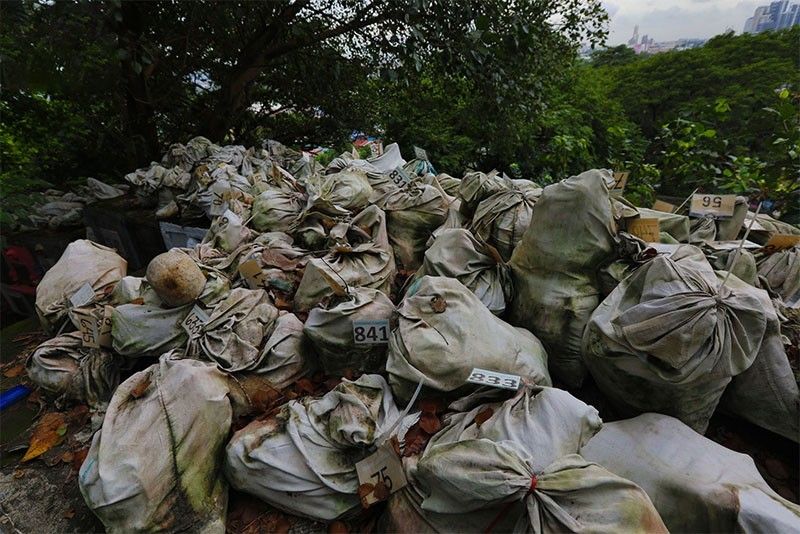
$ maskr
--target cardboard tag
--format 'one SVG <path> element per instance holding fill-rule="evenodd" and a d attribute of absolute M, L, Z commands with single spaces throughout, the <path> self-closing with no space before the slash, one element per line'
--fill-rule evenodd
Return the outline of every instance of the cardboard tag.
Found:
<path fill-rule="evenodd" d="M 738 248 L 740 244 L 740 240 L 731 240 L 727 241 L 712 241 L 705 243 L 712 249 L 721 251 L 728 250 L 734 250 Z M 742 248 L 749 249 L 756 249 L 761 248 L 761 245 L 748 240 L 743 243 Z"/>
<path fill-rule="evenodd" d="M 402 186 L 408 184 L 411 180 L 407 173 L 403 169 L 403 168 L 399 166 L 389 173 L 389 177 L 393 183 L 394 183 L 398 186 Z"/>
<path fill-rule="evenodd" d="M 356 470 L 360 486 L 367 485 L 375 485 L 382 481 L 390 495 L 407 486 L 407 482 L 401 461 L 391 444 L 387 442 L 374 453 L 356 464 Z M 379 501 L 373 489 L 365 493 L 360 492 L 362 506 L 366 508 Z"/>
<path fill-rule="evenodd" d="M 356 344 L 381 344 L 388 343 L 389 339 L 390 328 L 388 320 L 356 320 L 352 322 L 353 337 Z"/>
<path fill-rule="evenodd" d="M 94 300 L 95 296 L 94 290 L 91 285 L 87 282 L 82 286 L 71 296 L 69 300 L 73 307 L 77 308 L 82 307 Z"/>
<path fill-rule="evenodd" d="M 181 325 L 189 335 L 190 339 L 194 339 L 200 336 L 201 330 L 204 325 L 209 319 L 209 315 L 203 310 L 199 306 L 195 305 L 191 311 L 181 324 Z"/>
<path fill-rule="evenodd" d="M 667 213 L 673 213 L 676 207 L 675 205 L 660 200 L 656 200 L 652 207 L 653 210 L 659 211 Z"/>
<path fill-rule="evenodd" d="M 767 254 L 771 254 L 775 252 L 792 248 L 796 246 L 800 243 L 800 235 L 784 234 L 773 234 L 765 245 L 762 251 Z"/>
<path fill-rule="evenodd" d="M 369 146 L 371 153 L 371 157 L 374 158 L 380 157 L 383 153 L 383 144 L 379 141 L 374 141 Z"/>
<path fill-rule="evenodd" d="M 620 171 L 618 172 L 614 172 L 613 175 L 614 184 L 611 190 L 624 190 L 627 183 L 630 172 L 628 171 Z"/>
<path fill-rule="evenodd" d="M 414 150 L 415 156 L 418 159 L 428 161 L 428 157 L 427 153 L 424 149 L 414 146 Z"/>
<path fill-rule="evenodd" d="M 209 209 L 209 214 L 213 216 L 218 216 L 223 214 L 228 208 L 228 198 L 230 198 L 230 188 L 223 183 L 219 182 L 214 182 L 210 188 L 212 195 L 211 205 Z M 226 199 L 226 194 L 228 195 Z"/>
<path fill-rule="evenodd" d="M 473 368 L 469 377 L 467 378 L 467 382 L 482 385 L 486 385 L 515 391 L 519 389 L 521 380 L 519 375 L 506 374 L 478 368 Z"/>
<path fill-rule="evenodd" d="M 90 348 L 100 348 L 99 339 L 98 322 L 91 309 L 86 308 L 84 309 L 74 309 L 73 312 L 78 320 L 78 327 L 81 337 L 82 346 Z"/>
<path fill-rule="evenodd" d="M 254 289 L 265 288 L 264 278 L 264 273 L 256 260 L 250 259 L 241 264 L 238 269 L 240 274 L 246 281 L 250 289 Z"/>
<path fill-rule="evenodd" d="M 100 347 L 108 348 L 112 348 L 112 338 L 111 334 L 112 330 L 112 316 L 114 307 L 106 305 L 103 310 L 103 316 L 99 323 L 98 344 L 99 342 Z"/>
<path fill-rule="evenodd" d="M 736 195 L 693 194 L 691 201 L 689 215 L 693 217 L 704 217 L 716 219 L 726 219 L 732 217 L 735 205 Z"/>
<path fill-rule="evenodd" d="M 628 221 L 628 232 L 633 235 L 649 243 L 656 243 L 660 241 L 660 222 L 658 218 L 636 218 Z"/>

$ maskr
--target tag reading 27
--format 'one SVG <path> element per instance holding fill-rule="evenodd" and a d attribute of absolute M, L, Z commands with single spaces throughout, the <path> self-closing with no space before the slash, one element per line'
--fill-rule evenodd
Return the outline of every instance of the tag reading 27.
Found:
<path fill-rule="evenodd" d="M 520 376 L 501 373 L 478 368 L 473 368 L 471 373 L 466 382 L 482 385 L 486 385 L 515 391 L 519 389 L 521 380 Z"/>

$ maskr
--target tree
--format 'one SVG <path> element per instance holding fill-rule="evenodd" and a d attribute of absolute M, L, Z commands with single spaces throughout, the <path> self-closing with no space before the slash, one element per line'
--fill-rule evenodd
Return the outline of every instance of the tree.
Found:
<path fill-rule="evenodd" d="M 591 54 L 591 61 L 594 66 L 599 67 L 616 66 L 625 65 L 636 61 L 637 57 L 635 51 L 629 47 L 624 45 L 597 50 Z"/>

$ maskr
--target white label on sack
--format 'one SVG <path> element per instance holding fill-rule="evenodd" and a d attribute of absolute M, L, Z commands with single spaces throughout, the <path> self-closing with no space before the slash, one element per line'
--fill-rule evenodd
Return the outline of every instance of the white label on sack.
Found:
<path fill-rule="evenodd" d="M 370 144 L 369 146 L 371 153 L 371 157 L 374 158 L 380 157 L 383 153 L 383 149 L 382 142 L 376 141 Z"/>
<path fill-rule="evenodd" d="M 473 368 L 470 375 L 467 379 L 467 382 L 483 385 L 487 385 L 499 388 L 507 389 L 515 391 L 519 389 L 521 380 L 520 376 L 501 373 L 478 368 Z"/>
<path fill-rule="evenodd" d="M 94 299 L 95 295 L 94 291 L 91 285 L 87 282 L 76 291 L 69 299 L 71 304 L 75 307 L 80 307 L 84 306 L 90 302 Z"/>
<path fill-rule="evenodd" d="M 78 319 L 78 327 L 81 337 L 82 346 L 90 348 L 100 348 L 99 339 L 98 322 L 97 318 L 93 315 L 92 310 L 87 308 L 88 309 L 76 309 L 72 311 Z"/>
<path fill-rule="evenodd" d="M 732 217 L 735 205 L 736 195 L 693 194 L 691 201 L 689 215 L 695 217 L 705 217 L 717 219 L 726 219 Z"/>
<path fill-rule="evenodd" d="M 388 343 L 390 330 L 389 320 L 355 320 L 352 324 L 353 334 L 354 340 L 356 344 L 377 344 Z"/>
<path fill-rule="evenodd" d="M 404 171 L 402 167 L 399 166 L 389 173 L 389 177 L 392 181 L 394 183 L 399 186 L 402 186 L 410 182 L 410 178 L 406 172 Z"/>
<path fill-rule="evenodd" d="M 414 146 L 414 150 L 415 156 L 418 159 L 428 161 L 428 157 L 427 153 L 424 149 Z"/>
<path fill-rule="evenodd" d="M 199 337 L 202 328 L 209 318 L 209 315 L 203 310 L 199 306 L 195 305 L 191 311 L 181 324 L 189 335 L 190 339 L 193 339 Z"/>
<path fill-rule="evenodd" d="M 360 487 L 365 484 L 376 485 L 382 482 L 389 494 L 393 494 L 407 485 L 407 480 L 403 469 L 402 462 L 390 443 L 388 442 L 378 448 L 376 452 L 355 464 Z M 366 508 L 379 501 L 374 490 L 361 494 L 362 505 Z"/>
<path fill-rule="evenodd" d="M 730 240 L 728 241 L 713 241 L 707 242 L 708 246 L 713 249 L 722 251 L 727 250 L 734 250 L 740 247 L 741 240 Z M 762 247 L 758 244 L 748 240 L 742 244 L 742 248 L 749 249 L 757 249 Z"/>
<path fill-rule="evenodd" d="M 223 183 L 219 182 L 215 182 L 211 187 L 212 198 L 209 210 L 210 215 L 215 216 L 222 215 L 228 208 L 228 200 L 230 197 L 230 187 Z"/>

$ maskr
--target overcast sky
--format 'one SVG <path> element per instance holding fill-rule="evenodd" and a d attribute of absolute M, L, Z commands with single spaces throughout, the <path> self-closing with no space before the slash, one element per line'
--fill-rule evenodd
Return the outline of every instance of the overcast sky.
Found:
<path fill-rule="evenodd" d="M 752 15 L 758 5 L 768 5 L 770 0 L 755 1 L 743 0 L 602 0 L 610 16 L 610 32 L 608 44 L 612 46 L 625 43 L 632 35 L 634 26 L 638 24 L 640 35 L 646 34 L 658 41 L 668 41 L 683 38 L 708 38 L 724 32 L 728 28 L 734 29 L 737 34 L 741 33 L 746 19 Z"/>

